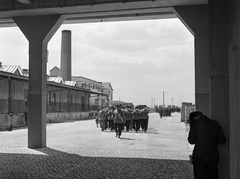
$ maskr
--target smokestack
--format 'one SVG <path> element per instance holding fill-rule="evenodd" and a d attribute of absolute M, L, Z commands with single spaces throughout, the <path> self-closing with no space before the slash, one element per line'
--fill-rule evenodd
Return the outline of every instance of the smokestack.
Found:
<path fill-rule="evenodd" d="M 61 53 L 61 63 L 60 67 L 61 71 L 61 77 L 62 77 L 64 81 L 71 81 L 72 74 L 71 73 L 71 31 L 69 30 L 63 30 L 62 32 L 62 36 Z"/>

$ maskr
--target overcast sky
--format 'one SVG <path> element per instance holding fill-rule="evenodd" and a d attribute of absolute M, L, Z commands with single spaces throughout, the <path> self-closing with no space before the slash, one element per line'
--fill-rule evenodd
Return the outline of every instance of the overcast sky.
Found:
<path fill-rule="evenodd" d="M 110 82 L 114 90 L 114 99 L 133 103 L 134 105 L 141 104 L 153 105 L 154 101 L 157 106 L 163 104 L 163 91 L 165 91 L 165 105 L 171 105 L 173 100 L 173 104 L 180 106 L 182 102 L 195 102 L 194 95 L 195 88 L 194 81 L 194 37 L 180 21 L 179 19 L 168 19 L 164 20 L 154 20 L 119 22 L 110 22 L 68 25 L 62 25 L 48 44 L 49 58 L 47 68 L 48 73 L 55 66 L 60 67 L 61 34 L 62 30 L 72 30 L 72 75 L 77 76 L 81 76 L 102 82 Z M 18 28 L 0 28 L 0 61 L 5 65 L 19 65 L 23 68 L 28 68 L 28 42 L 22 33 Z"/>

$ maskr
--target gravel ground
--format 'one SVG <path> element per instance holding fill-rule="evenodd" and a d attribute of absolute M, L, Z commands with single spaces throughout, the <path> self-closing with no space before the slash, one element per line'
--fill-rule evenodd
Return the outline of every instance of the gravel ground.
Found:
<path fill-rule="evenodd" d="M 149 129 L 147 133 L 124 132 L 121 139 L 115 138 L 114 132 L 107 131 L 103 132 L 94 125 L 94 120 L 78 121 L 69 123 L 55 124 L 48 125 L 48 147 L 37 149 L 29 149 L 26 145 L 26 134 L 27 129 L 21 129 L 10 132 L 0 132 L 0 179 L 62 179 L 74 178 L 79 179 L 193 179 L 192 166 L 188 162 L 189 146 L 186 140 L 187 133 L 185 124 L 179 122 L 179 115 L 160 120 L 156 114 L 152 114 L 150 117 Z M 83 125 L 86 126 L 83 130 L 73 130 Z M 71 131 L 67 132 L 70 127 Z"/>

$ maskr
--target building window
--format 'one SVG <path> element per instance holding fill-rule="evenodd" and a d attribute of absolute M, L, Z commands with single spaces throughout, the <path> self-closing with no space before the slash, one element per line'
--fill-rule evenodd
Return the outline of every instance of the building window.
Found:
<path fill-rule="evenodd" d="M 48 92 L 48 105 L 51 106 L 51 92 Z"/>
<path fill-rule="evenodd" d="M 74 95 L 70 94 L 70 106 L 73 106 L 73 96 Z"/>
<path fill-rule="evenodd" d="M 67 98 L 68 104 L 68 106 L 73 106 L 73 95 L 71 94 L 71 90 L 68 90 Z"/>
<path fill-rule="evenodd" d="M 24 90 L 24 95 L 25 107 L 28 106 L 28 90 Z"/>
<path fill-rule="evenodd" d="M 53 103 L 55 107 L 56 105 L 56 93 L 53 93 Z"/>

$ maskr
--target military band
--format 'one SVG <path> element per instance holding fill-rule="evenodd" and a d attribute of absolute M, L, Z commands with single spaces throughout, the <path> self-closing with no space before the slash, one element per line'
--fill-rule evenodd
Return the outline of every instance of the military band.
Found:
<path fill-rule="evenodd" d="M 97 128 L 99 122 L 100 124 L 101 131 L 109 130 L 111 131 L 115 131 L 116 133 L 116 137 L 120 138 L 123 129 L 127 132 L 131 131 L 140 132 L 138 131 L 144 132 L 146 133 L 148 128 L 149 112 L 149 108 L 146 107 L 142 108 L 135 108 L 135 109 L 130 106 L 128 106 L 125 108 L 120 105 L 115 106 L 117 107 L 106 107 L 101 109 L 98 113 L 96 120 Z"/>

